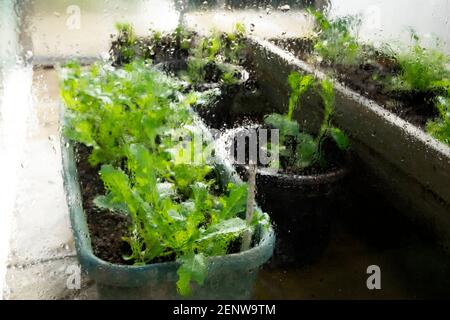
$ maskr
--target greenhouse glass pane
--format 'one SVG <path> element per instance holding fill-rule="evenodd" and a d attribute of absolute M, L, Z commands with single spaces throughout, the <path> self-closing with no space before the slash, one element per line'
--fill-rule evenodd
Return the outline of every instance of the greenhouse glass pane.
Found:
<path fill-rule="evenodd" d="M 270 300 L 258 313 L 272 313 L 275 300 L 350 299 L 450 299 L 450 0 L 384 0 L 4 0 L 0 2 L 0 289 L 3 299 L 176 299 Z M 201 310 L 172 304 L 155 306 L 178 315 Z"/>

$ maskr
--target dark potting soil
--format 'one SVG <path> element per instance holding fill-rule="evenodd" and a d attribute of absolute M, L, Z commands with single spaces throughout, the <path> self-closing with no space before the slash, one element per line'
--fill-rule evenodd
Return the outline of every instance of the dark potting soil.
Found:
<path fill-rule="evenodd" d="M 425 93 L 410 91 L 400 92 L 402 91 L 386 91 L 383 81 L 372 78 L 375 74 L 379 74 L 379 79 L 384 79 L 397 73 L 394 66 L 388 66 L 381 64 L 379 61 L 374 63 L 367 63 L 356 66 L 351 66 L 337 65 L 331 66 L 322 64 L 326 69 L 336 71 L 336 75 L 338 80 L 344 83 L 354 90 L 375 101 L 388 110 L 394 113 L 403 119 L 423 129 L 428 121 L 438 116 L 438 113 L 434 105 L 433 100 L 434 94 L 431 92 Z"/>
<path fill-rule="evenodd" d="M 250 59 L 245 58 L 240 65 L 248 74 L 248 78 L 245 82 L 232 85 L 225 85 L 221 87 L 221 94 L 212 101 L 206 105 L 202 105 L 194 107 L 198 114 L 204 121 L 208 127 L 221 130 L 240 127 L 249 126 L 255 123 L 262 123 L 266 113 L 275 112 L 268 101 L 263 96 L 261 87 L 258 81 L 255 69 Z M 250 106 L 249 110 L 242 110 L 242 108 L 235 110 L 236 105 L 243 105 Z"/>
<path fill-rule="evenodd" d="M 204 81 L 207 83 L 217 83 L 221 80 L 224 73 L 215 62 L 211 61 L 209 61 L 204 67 L 205 76 Z"/>
<path fill-rule="evenodd" d="M 386 87 L 383 81 L 399 73 L 400 69 L 395 59 L 380 52 L 376 52 L 369 54 L 366 62 L 362 64 L 354 66 L 349 66 L 337 64 L 331 65 L 325 62 L 318 64 L 326 71 L 333 73 L 338 80 L 366 97 L 375 101 L 389 111 L 394 113 L 403 119 L 423 129 L 425 128 L 427 122 L 437 117 L 438 113 L 434 105 L 433 98 L 436 95 L 431 92 L 424 93 L 407 91 L 389 91 Z M 299 58 L 306 61 L 317 64 L 313 57 L 313 44 L 310 39 L 295 39 L 272 40 L 273 43 L 292 53 Z"/>
<path fill-rule="evenodd" d="M 129 252 L 129 245 L 121 239 L 128 234 L 129 219 L 125 216 L 120 214 L 115 214 L 107 210 L 96 207 L 93 201 L 97 196 L 105 194 L 105 190 L 102 182 L 99 176 L 99 167 L 92 167 L 88 161 L 88 157 L 91 153 L 91 149 L 81 144 L 77 144 L 75 149 L 77 169 L 83 203 L 83 208 L 86 215 L 90 234 L 93 251 L 96 256 L 108 262 L 119 264 L 129 264 L 129 262 L 125 261 L 122 256 Z"/>

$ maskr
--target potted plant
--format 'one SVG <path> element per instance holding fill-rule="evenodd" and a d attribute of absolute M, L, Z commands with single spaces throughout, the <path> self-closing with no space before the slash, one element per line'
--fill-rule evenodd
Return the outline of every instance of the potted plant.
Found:
<path fill-rule="evenodd" d="M 110 51 L 109 51 L 113 65 L 120 66 L 131 62 L 135 59 L 151 60 L 155 64 L 169 60 L 177 59 L 181 60 L 186 59 L 189 55 L 189 51 L 193 44 L 193 40 L 196 36 L 196 33 L 187 30 L 181 27 L 177 27 L 173 32 L 160 32 L 152 29 L 150 36 L 144 37 L 137 36 L 132 25 L 128 23 L 117 23 L 115 27 L 117 33 L 112 41 Z"/>
<path fill-rule="evenodd" d="M 294 72 L 288 76 L 288 82 L 291 89 L 287 114 L 274 113 L 266 116 L 264 120 L 264 128 L 278 130 L 279 143 L 272 141 L 264 146 L 260 139 L 258 148 L 263 148 L 270 153 L 276 153 L 279 157 L 271 157 L 272 161 L 264 166 L 260 165 L 257 171 L 256 179 L 257 191 L 257 200 L 266 211 L 270 213 L 277 231 L 278 237 L 273 263 L 279 266 L 300 265 L 308 263 L 320 256 L 327 244 L 334 208 L 333 195 L 342 186 L 343 180 L 347 173 L 346 164 L 346 154 L 350 143 L 347 137 L 339 128 L 332 126 L 332 120 L 334 109 L 334 96 L 333 85 L 329 80 L 317 81 L 314 77 Z M 293 118 L 294 112 L 298 112 L 303 96 L 310 90 L 318 90 L 322 100 L 322 121 L 316 133 L 310 134 Z M 238 164 L 246 176 L 246 171 Z"/>
<path fill-rule="evenodd" d="M 207 124 L 210 127 L 218 129 L 231 125 L 232 121 L 231 118 L 230 107 L 237 96 L 246 90 L 246 85 L 249 81 L 249 72 L 244 68 L 245 62 L 245 40 L 246 36 L 245 27 L 241 24 L 237 22 L 232 33 L 221 33 L 216 31 L 212 31 L 209 36 L 198 37 L 196 42 L 189 52 L 189 57 L 185 60 L 164 61 L 160 66 L 167 71 L 174 73 L 183 80 L 190 84 L 197 90 L 203 91 L 205 90 L 218 89 L 220 93 L 211 103 L 198 106 L 196 110 Z"/>
<path fill-rule="evenodd" d="M 212 140 L 203 124 L 190 107 L 203 94 L 196 92 L 182 93 L 177 83 L 139 60 L 119 68 L 96 64 L 84 71 L 76 62 L 69 63 L 63 71 L 61 86 L 61 96 L 64 103 L 63 156 L 64 179 L 76 247 L 81 265 L 96 282 L 99 298 L 131 299 L 224 298 L 230 299 L 249 298 L 257 270 L 272 254 L 274 235 L 267 216 L 257 209 L 246 219 L 247 188 L 234 175 L 225 162 L 204 152 Z M 197 150 L 192 148 L 195 142 L 191 138 L 199 133 L 207 137 Z M 250 248 L 242 247 L 242 236 L 251 234 Z M 212 162 L 203 161 L 212 158 Z"/>

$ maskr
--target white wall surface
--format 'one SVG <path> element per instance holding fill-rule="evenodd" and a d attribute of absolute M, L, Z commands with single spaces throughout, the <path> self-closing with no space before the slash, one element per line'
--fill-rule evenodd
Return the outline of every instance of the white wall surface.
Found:
<path fill-rule="evenodd" d="M 432 39 L 437 36 L 441 39 L 443 48 L 450 53 L 450 0 L 330 0 L 331 14 L 338 16 L 348 14 L 361 14 L 363 18 L 363 23 L 360 36 L 365 40 L 369 40 L 378 43 L 382 41 L 388 41 L 394 44 L 398 41 L 405 43 L 409 43 L 410 37 L 409 28 L 414 28 L 417 33 L 423 38 L 425 46 L 432 46 L 436 42 Z"/>

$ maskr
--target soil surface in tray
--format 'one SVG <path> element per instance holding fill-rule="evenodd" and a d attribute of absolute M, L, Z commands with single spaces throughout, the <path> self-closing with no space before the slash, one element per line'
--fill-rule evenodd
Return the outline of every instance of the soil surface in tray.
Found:
<path fill-rule="evenodd" d="M 399 70 L 398 65 L 394 59 L 379 52 L 372 53 L 365 63 L 353 66 L 339 65 L 331 65 L 324 62 L 320 63 L 314 60 L 313 53 L 313 45 L 310 41 L 303 39 L 285 39 L 283 40 L 272 40 L 273 43 L 290 52 L 301 59 L 315 64 L 319 64 L 322 69 L 333 74 L 337 79 L 359 93 L 375 101 L 388 110 L 396 114 L 405 120 L 423 129 L 424 129 L 427 121 L 439 116 L 433 101 L 434 94 L 431 92 L 427 93 L 423 93 L 407 91 L 403 92 L 387 90 L 383 80 L 398 74 Z M 374 75 L 379 75 L 375 79 Z"/>
<path fill-rule="evenodd" d="M 128 264 L 122 257 L 124 254 L 129 253 L 129 245 L 121 239 L 128 234 L 129 219 L 123 215 L 113 213 L 107 210 L 97 208 L 92 201 L 99 195 L 103 195 L 105 191 L 103 184 L 98 173 L 100 168 L 91 166 L 88 161 L 91 150 L 87 147 L 78 143 L 75 149 L 78 175 L 83 203 L 83 208 L 86 215 L 94 254 L 101 259 L 112 263 L 123 264 Z"/>

